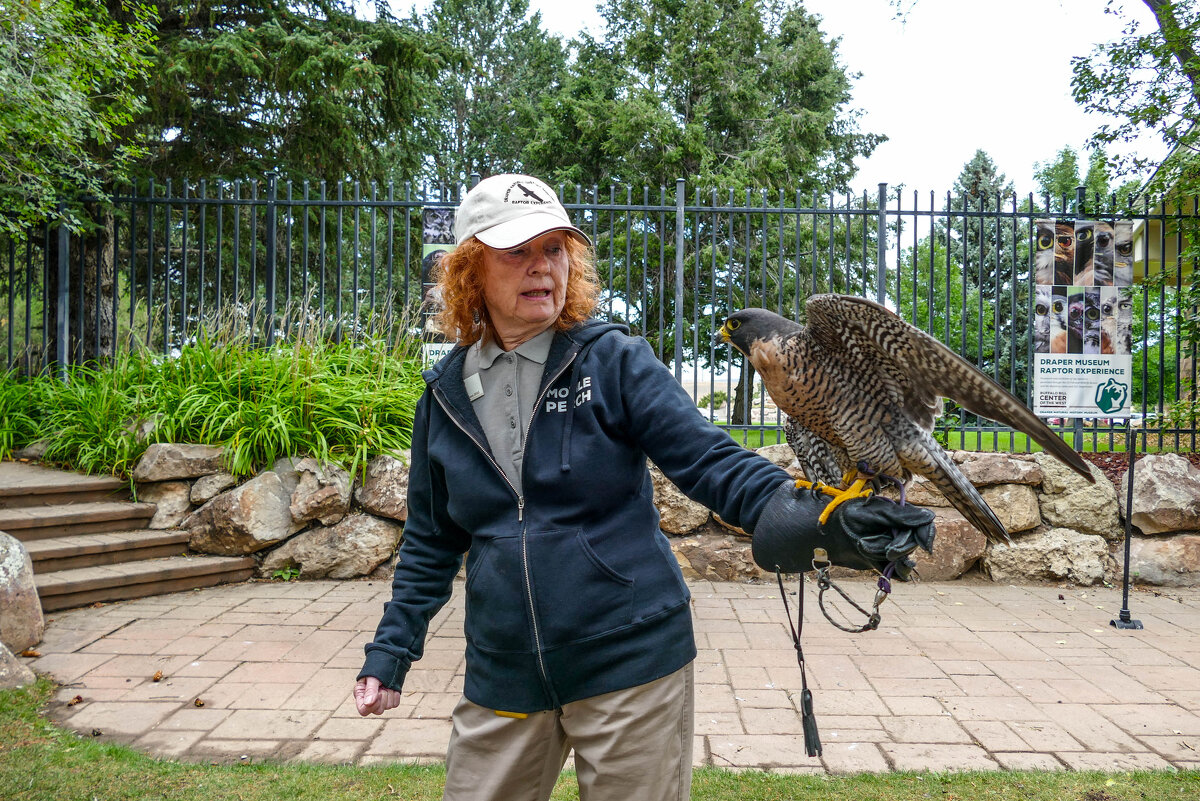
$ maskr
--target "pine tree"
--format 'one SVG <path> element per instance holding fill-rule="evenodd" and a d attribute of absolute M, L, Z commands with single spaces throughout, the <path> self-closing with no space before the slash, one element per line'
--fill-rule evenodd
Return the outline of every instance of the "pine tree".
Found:
<path fill-rule="evenodd" d="M 390 17 L 381 3 L 376 21 L 358 20 L 349 0 L 197 0 L 151 0 L 157 15 L 158 52 L 152 70 L 139 88 L 148 102 L 136 119 L 150 148 L 144 172 L 160 177 L 255 178 L 272 169 L 294 179 L 403 178 L 416 174 L 424 147 L 419 125 L 424 103 L 420 83 L 453 58 L 452 49 Z"/>

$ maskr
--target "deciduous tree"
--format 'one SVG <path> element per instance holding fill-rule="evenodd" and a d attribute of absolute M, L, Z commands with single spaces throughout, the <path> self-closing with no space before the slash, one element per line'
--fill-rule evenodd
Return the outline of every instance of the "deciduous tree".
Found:
<path fill-rule="evenodd" d="M 109 181 L 120 178 L 141 153 L 128 125 L 144 106 L 135 85 L 147 74 L 153 39 L 153 15 L 148 7 L 133 0 L 120 0 L 122 23 L 111 20 L 102 3 L 95 0 L 29 0 L 15 3 L 0 3 L 0 232 L 15 234 L 31 223 L 55 215 L 59 201 L 70 203 L 80 195 L 102 196 Z M 77 229 L 82 220 L 73 204 L 67 206 L 67 222 Z"/>

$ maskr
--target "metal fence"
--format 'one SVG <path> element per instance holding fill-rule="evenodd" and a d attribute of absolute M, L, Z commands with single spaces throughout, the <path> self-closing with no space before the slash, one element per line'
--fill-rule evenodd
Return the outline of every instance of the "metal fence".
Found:
<path fill-rule="evenodd" d="M 1133 212 L 1117 213 L 1098 199 L 965 196 L 878 191 L 849 196 L 702 191 L 679 181 L 673 188 L 560 187 L 567 210 L 595 242 L 603 290 L 598 316 L 624 322 L 646 338 L 711 420 L 730 429 L 778 429 L 782 418 L 737 356 L 711 339 L 728 311 L 759 305 L 800 320 L 807 296 L 828 290 L 879 299 L 957 351 L 1019 397 L 1031 399 L 1034 220 L 1048 216 L 1133 221 L 1141 243 L 1136 259 L 1138 273 L 1173 275 L 1164 285 L 1134 286 L 1134 403 L 1140 418 L 1152 418 L 1163 447 L 1195 449 L 1196 422 L 1191 410 L 1196 348 L 1183 335 L 1188 251 L 1198 217 L 1195 200 L 1181 207 L 1147 200 Z M 0 239 L 0 342 L 8 369 L 24 375 L 99 360 L 134 342 L 168 354 L 186 346 L 207 326 L 234 326 L 266 346 L 314 332 L 337 338 L 418 332 L 422 295 L 422 211 L 456 206 L 461 189 L 350 183 L 293 184 L 269 175 L 263 181 L 149 183 L 117 193 L 110 204 L 91 210 L 97 228 L 78 234 L 51 223 L 20 238 Z M 939 427 L 967 435 L 957 444 L 978 449 L 1025 450 L 1029 443 L 1004 436 L 1006 430 L 953 409 Z M 1078 445 L 1091 449 L 1122 446 L 1126 421 L 1072 421 Z"/>

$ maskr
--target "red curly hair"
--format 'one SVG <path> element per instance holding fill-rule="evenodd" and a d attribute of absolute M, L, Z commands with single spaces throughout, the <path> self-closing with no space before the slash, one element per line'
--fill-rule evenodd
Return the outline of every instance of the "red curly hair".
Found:
<path fill-rule="evenodd" d="M 437 324 L 444 335 L 465 346 L 473 344 L 481 339 L 490 325 L 483 292 L 483 280 L 485 245 L 473 236 L 441 258 L 436 267 L 437 292 L 440 296 L 441 308 L 437 315 Z M 598 302 L 600 287 L 593 248 L 568 234 L 565 238 L 569 267 L 564 307 L 552 326 L 558 330 L 565 330 L 589 318 Z"/>

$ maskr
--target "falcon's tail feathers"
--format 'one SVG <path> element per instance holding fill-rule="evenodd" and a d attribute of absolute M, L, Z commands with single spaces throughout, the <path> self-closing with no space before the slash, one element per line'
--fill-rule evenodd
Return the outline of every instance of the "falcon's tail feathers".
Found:
<path fill-rule="evenodd" d="M 922 430 L 920 438 L 913 437 L 913 452 L 900 454 L 906 468 L 929 479 L 956 509 L 991 542 L 1011 544 L 1011 540 L 1005 527 L 974 486 L 935 439 Z"/>

